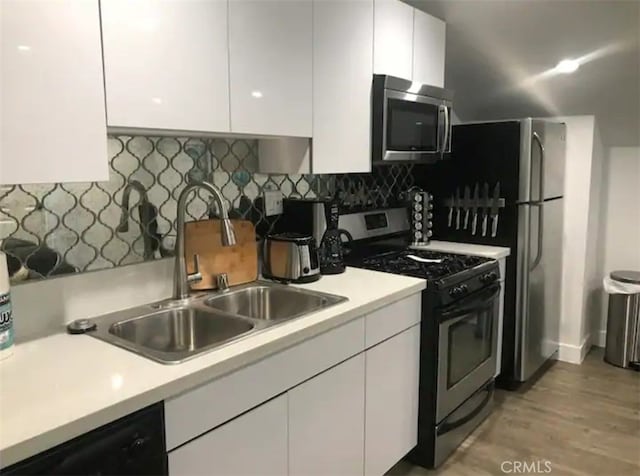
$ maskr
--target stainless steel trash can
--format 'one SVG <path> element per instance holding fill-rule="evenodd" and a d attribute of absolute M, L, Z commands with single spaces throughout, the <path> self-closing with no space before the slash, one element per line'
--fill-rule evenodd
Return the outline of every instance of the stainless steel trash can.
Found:
<path fill-rule="evenodd" d="M 613 293 L 609 295 L 607 324 L 606 345 L 604 358 L 606 362 L 619 367 L 640 369 L 640 292 L 638 293 Z M 640 286 L 640 271 L 615 271 L 610 274 L 610 279 L 624 285 Z"/>

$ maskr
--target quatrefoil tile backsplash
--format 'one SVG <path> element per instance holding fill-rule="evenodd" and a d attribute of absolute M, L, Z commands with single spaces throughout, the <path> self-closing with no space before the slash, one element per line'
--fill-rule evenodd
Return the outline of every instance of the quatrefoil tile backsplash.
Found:
<path fill-rule="evenodd" d="M 374 208 L 398 205 L 400 192 L 413 185 L 412 167 L 407 165 L 383 166 L 368 174 L 318 175 L 279 175 L 258 173 L 258 142 L 250 139 L 208 139 L 117 135 L 108 137 L 110 164 L 109 181 L 101 182 L 15 185 L 0 188 L 0 248 L 7 254 L 13 282 L 47 278 L 64 274 L 115 267 L 170 256 L 174 248 L 177 198 L 185 185 L 194 180 L 208 180 L 221 189 L 233 217 L 252 220 L 260 234 L 268 233 L 274 222 L 265 216 L 258 199 L 265 190 L 281 190 L 284 196 L 318 197 L 338 192 L 345 212 L 355 208 Z M 217 213 L 206 193 L 199 191 L 188 201 L 188 219 L 202 219 Z"/>

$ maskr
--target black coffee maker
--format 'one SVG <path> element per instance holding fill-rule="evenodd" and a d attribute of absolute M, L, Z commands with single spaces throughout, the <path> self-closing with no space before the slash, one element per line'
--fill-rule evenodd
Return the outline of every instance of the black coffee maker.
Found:
<path fill-rule="evenodd" d="M 339 203 L 337 199 L 333 199 L 324 203 L 324 210 L 325 214 L 326 228 L 320 244 L 320 270 L 321 274 L 339 274 L 344 272 L 346 268 L 344 261 L 344 252 L 342 242 L 342 236 L 345 235 L 350 242 L 352 238 L 350 233 L 339 228 Z"/>
<path fill-rule="evenodd" d="M 339 229 L 339 201 L 335 198 L 327 197 L 310 199 L 306 198 L 285 198 L 283 202 L 283 214 L 276 222 L 272 231 L 277 233 L 288 232 L 300 233 L 314 237 L 317 243 L 319 243 L 318 250 L 321 274 L 338 274 L 345 271 L 343 256 L 342 236 L 346 236 L 347 240 L 351 241 L 351 236 L 347 231 Z"/>

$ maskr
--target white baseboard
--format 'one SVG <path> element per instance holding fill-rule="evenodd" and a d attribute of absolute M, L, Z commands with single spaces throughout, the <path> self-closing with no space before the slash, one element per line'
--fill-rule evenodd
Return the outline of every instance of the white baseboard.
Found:
<path fill-rule="evenodd" d="M 603 347 L 604 349 L 606 342 L 606 330 L 600 330 L 595 333 L 595 336 L 593 340 L 593 345 L 599 347 Z"/>
<path fill-rule="evenodd" d="M 579 346 L 560 343 L 557 361 L 558 360 L 565 362 L 576 364 L 581 364 L 589 350 L 591 346 L 591 336 L 587 335 Z"/>

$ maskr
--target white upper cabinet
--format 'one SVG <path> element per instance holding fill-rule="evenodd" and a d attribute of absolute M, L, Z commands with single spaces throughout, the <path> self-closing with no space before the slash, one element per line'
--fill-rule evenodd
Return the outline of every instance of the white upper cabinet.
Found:
<path fill-rule="evenodd" d="M 96 181 L 108 179 L 108 163 L 104 101 L 104 92 L 98 0 L 69 0 L 47 1 L 23 0 L 0 0 L 0 183 L 6 184 Z"/>
<path fill-rule="evenodd" d="M 231 131 L 241 133 L 287 136 L 311 137 L 312 131 L 312 0 L 231 0 L 229 6 L 229 32 L 231 107 Z"/>
<path fill-rule="evenodd" d="M 413 35 L 414 39 L 413 60 L 413 75 L 412 80 L 421 83 L 440 87 L 444 87 L 445 50 L 446 34 L 446 23 L 423 12 L 416 9 L 414 13 L 414 24 Z"/>
<path fill-rule="evenodd" d="M 370 116 L 371 90 L 373 67 L 373 0 L 314 0 L 313 23 L 313 117 L 312 172 L 317 174 L 332 173 L 369 172 L 371 168 L 370 138 L 371 134 Z"/>
<path fill-rule="evenodd" d="M 112 127 L 215 132 L 229 132 L 229 76 L 227 14 L 227 0 L 191 0 L 187 1 L 165 0 L 103 0 L 101 4 L 107 103 L 107 123 Z"/>
<path fill-rule="evenodd" d="M 413 73 L 413 34 L 414 8 L 399 0 L 374 0 L 374 17 L 375 21 L 374 36 L 374 73 L 394 76 L 411 80 Z"/>

